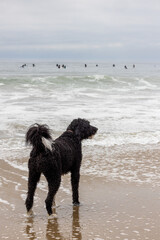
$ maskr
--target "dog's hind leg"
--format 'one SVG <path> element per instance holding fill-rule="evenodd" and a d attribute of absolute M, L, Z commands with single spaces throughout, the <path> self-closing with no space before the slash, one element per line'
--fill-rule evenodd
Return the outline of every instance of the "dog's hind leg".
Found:
<path fill-rule="evenodd" d="M 49 215 L 53 214 L 52 213 L 52 203 L 53 205 L 55 195 L 59 188 L 61 180 L 61 176 L 54 175 L 54 172 L 52 172 L 52 175 L 45 173 L 44 174 L 48 182 L 48 193 L 47 197 L 45 201 L 46 205 L 46 209 Z"/>
<path fill-rule="evenodd" d="M 73 203 L 74 205 L 78 205 L 80 204 L 79 199 L 79 190 L 78 192 L 79 185 L 79 181 L 80 177 L 79 170 L 73 170 L 71 173 L 71 179 L 72 191 L 72 195 Z"/>
<path fill-rule="evenodd" d="M 42 174 L 35 172 L 35 169 L 31 170 L 29 170 L 28 186 L 28 190 L 27 197 L 25 203 L 28 213 L 29 212 L 33 205 L 34 194 L 36 189 L 37 184 L 40 178 L 40 175 Z"/>

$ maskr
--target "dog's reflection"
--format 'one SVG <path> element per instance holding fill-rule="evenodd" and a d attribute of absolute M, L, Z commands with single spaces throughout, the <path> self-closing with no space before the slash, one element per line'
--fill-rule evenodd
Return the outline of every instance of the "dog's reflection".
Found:
<path fill-rule="evenodd" d="M 26 223 L 26 233 L 29 240 L 36 240 L 37 239 L 36 234 L 34 230 L 33 223 L 34 223 L 33 219 L 33 215 L 29 215 L 31 216 L 28 216 Z"/>
<path fill-rule="evenodd" d="M 46 239 L 48 240 L 55 239 L 64 240 L 68 240 L 68 237 L 67 239 L 63 237 L 59 229 L 58 219 L 56 218 L 52 219 L 49 219 L 48 222 L 46 232 Z M 72 223 L 72 239 L 79 240 L 83 239 L 82 238 L 80 225 L 79 218 L 79 206 L 73 206 Z"/>
<path fill-rule="evenodd" d="M 79 240 L 83 239 L 82 238 L 80 225 L 79 216 L 79 206 L 73 206 L 73 210 L 72 223 L 72 238 Z"/>
<path fill-rule="evenodd" d="M 48 221 L 46 229 L 46 240 L 67 240 L 69 239 L 82 240 L 81 230 L 79 218 L 79 206 L 73 206 L 72 221 L 72 238 L 67 238 L 63 237 L 63 231 L 60 231 L 58 220 L 58 218 L 57 217 L 49 218 Z M 37 240 L 36 232 L 34 231 L 33 224 L 34 223 L 33 216 L 29 216 L 27 220 L 26 231 L 27 236 L 29 240 Z M 54 207 L 53 212 L 54 216 L 56 214 L 56 210 Z"/>
<path fill-rule="evenodd" d="M 49 240 L 53 239 L 57 240 L 55 239 L 60 240 L 64 240 L 64 239 L 59 229 L 58 219 L 59 218 L 55 217 L 52 220 L 52 218 L 50 219 L 49 217 L 48 222 L 46 229 L 46 239 Z M 56 213 L 56 209 L 54 207 L 53 209 L 53 215 L 57 214 Z"/>

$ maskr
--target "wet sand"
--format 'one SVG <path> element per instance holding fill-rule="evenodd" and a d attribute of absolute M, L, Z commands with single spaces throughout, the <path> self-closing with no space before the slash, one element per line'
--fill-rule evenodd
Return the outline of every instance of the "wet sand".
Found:
<path fill-rule="evenodd" d="M 13 171 L 12 167 L 5 162 L 2 162 L 0 169 L 1 182 L 0 189 L 0 213 L 1 217 L 0 224 L 0 239 L 7 239 L 11 240 L 20 239 L 27 239 L 31 240 L 44 239 L 50 240 L 52 239 L 67 240 L 71 239 L 80 240 L 96 240 L 109 239 L 114 240 L 118 239 L 123 240 L 152 240 L 160 240 L 160 230 L 159 226 L 160 220 L 160 191 L 159 187 L 153 187 L 149 184 L 122 183 L 117 181 L 109 182 L 103 177 L 88 176 L 82 175 L 80 183 L 80 194 L 81 206 L 77 207 L 73 207 L 71 203 L 71 198 L 70 175 L 64 176 L 61 187 L 58 192 L 56 198 L 56 207 L 53 216 L 48 217 L 44 204 L 47 193 L 47 186 L 44 177 L 42 177 L 37 190 L 33 210 L 33 214 L 27 216 L 24 204 L 24 200 L 26 196 L 27 182 L 27 172 L 19 169 Z"/>

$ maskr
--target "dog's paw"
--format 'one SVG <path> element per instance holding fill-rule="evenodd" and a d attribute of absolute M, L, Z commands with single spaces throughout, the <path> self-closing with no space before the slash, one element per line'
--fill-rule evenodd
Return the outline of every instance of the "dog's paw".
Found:
<path fill-rule="evenodd" d="M 32 209 L 28 211 L 27 210 L 27 214 L 30 218 L 31 217 L 34 215 Z"/>
<path fill-rule="evenodd" d="M 57 214 L 55 213 L 50 214 L 52 215 L 48 215 L 48 220 L 57 218 Z"/>
<path fill-rule="evenodd" d="M 73 202 L 74 207 L 75 206 L 79 206 L 80 204 L 80 202 Z"/>

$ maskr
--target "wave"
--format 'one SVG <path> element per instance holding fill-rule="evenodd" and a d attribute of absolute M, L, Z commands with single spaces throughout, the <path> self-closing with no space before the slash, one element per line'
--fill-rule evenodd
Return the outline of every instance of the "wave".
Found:
<path fill-rule="evenodd" d="M 140 132 L 124 133 L 120 132 L 108 133 L 97 133 L 92 140 L 87 140 L 83 141 L 83 146 L 87 146 L 94 147 L 96 153 L 96 149 L 100 147 L 106 148 L 106 149 L 110 147 L 117 146 L 124 147 L 128 145 L 146 145 L 159 144 L 160 142 L 160 131 L 155 131 L 157 132 Z M 25 147 L 24 139 L 22 137 L 14 139 L 13 139 L 9 142 L 5 140 L 1 139 L 0 145 L 1 147 L 0 153 L 1 157 L 1 159 L 14 168 L 18 169 L 22 171 L 26 171 L 28 170 L 27 163 L 31 148 L 29 147 Z M 53 139 L 57 137 L 59 134 L 58 132 L 55 137 L 55 133 L 53 136 Z M 18 159 L 22 159 L 20 162 L 16 160 Z"/>
<path fill-rule="evenodd" d="M 98 134 L 91 140 L 93 141 L 88 140 L 85 142 L 84 143 L 84 144 L 89 146 L 104 147 L 119 146 L 131 144 L 139 144 L 143 145 L 152 144 L 156 144 L 160 143 L 160 131 L 156 131 L 158 132 L 141 132 L 123 133 L 114 133 Z"/>

